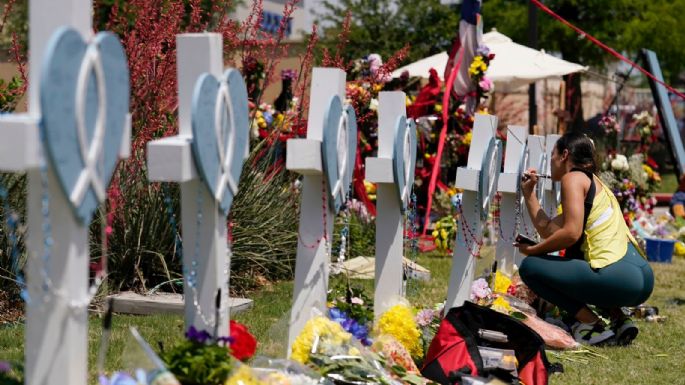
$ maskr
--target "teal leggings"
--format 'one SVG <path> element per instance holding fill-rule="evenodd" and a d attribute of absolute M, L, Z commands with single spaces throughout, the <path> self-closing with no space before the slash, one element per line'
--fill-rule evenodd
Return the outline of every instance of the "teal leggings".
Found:
<path fill-rule="evenodd" d="M 593 269 L 586 260 L 564 258 L 550 255 L 536 256 L 529 256 L 524 259 L 519 269 L 521 280 L 540 297 L 558 306 L 573 316 L 582 308 L 588 304 L 595 305 L 602 308 L 611 308 L 625 306 L 636 306 L 646 301 L 651 294 L 654 286 L 654 277 L 651 267 L 640 255 L 633 245 L 629 243 L 627 252 L 622 259 L 606 267 L 599 269 Z"/>

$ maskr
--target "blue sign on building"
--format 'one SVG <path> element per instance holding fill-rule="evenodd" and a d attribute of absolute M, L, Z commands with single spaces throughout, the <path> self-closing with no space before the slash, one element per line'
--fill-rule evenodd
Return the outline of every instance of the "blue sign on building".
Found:
<path fill-rule="evenodd" d="M 260 29 L 268 33 L 274 34 L 278 33 L 279 28 L 283 19 L 283 15 L 276 13 L 267 11 L 263 11 L 263 16 L 261 24 Z M 284 33 L 284 37 L 289 37 L 292 32 L 292 18 L 288 18 L 286 22 L 286 27 Z"/>

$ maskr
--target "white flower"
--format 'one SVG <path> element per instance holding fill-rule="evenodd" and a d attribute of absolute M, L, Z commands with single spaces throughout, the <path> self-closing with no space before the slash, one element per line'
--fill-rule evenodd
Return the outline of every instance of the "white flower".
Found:
<path fill-rule="evenodd" d="M 620 171 L 628 171 L 630 167 L 627 158 L 623 155 L 618 155 L 614 156 L 616 157 L 611 161 L 611 167 L 613 170 Z"/>
<path fill-rule="evenodd" d="M 374 98 L 372 98 L 370 102 L 369 109 L 373 111 L 377 111 L 379 106 L 379 102 L 378 99 Z"/>

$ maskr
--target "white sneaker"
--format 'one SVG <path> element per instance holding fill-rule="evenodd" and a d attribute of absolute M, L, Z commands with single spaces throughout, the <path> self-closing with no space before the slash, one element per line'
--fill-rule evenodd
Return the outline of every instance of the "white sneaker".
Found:
<path fill-rule="evenodd" d="M 572 326 L 572 330 L 574 339 L 581 344 L 590 345 L 599 345 L 610 341 L 614 337 L 615 333 L 611 330 L 606 328 L 603 323 L 598 321 L 592 324 L 578 322 Z"/>
<path fill-rule="evenodd" d="M 612 322 L 611 328 L 614 332 L 616 336 L 616 344 L 622 346 L 626 346 L 632 343 L 638 334 L 638 329 L 630 318 L 622 318 Z"/>

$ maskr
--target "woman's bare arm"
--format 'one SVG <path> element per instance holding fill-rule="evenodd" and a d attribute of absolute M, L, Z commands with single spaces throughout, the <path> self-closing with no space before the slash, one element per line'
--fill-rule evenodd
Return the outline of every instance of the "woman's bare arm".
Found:
<path fill-rule="evenodd" d="M 553 220 L 549 220 L 544 212 L 542 214 L 548 219 L 543 223 L 539 223 L 543 225 L 544 236 L 541 232 L 540 234 L 547 239 L 528 249 L 529 254 L 539 255 L 545 254 L 567 248 L 574 244 L 582 235 L 584 215 L 584 199 L 589 186 L 589 181 L 587 177 L 581 173 L 572 172 L 565 174 L 561 181 L 561 190 L 562 203 L 564 210 L 563 214 L 554 218 Z M 535 212 L 537 216 L 539 212 L 544 210 L 540 209 L 536 197 L 532 203 L 537 204 L 538 211 L 528 211 Z M 535 209 L 535 205 L 530 205 L 529 209 Z"/>

